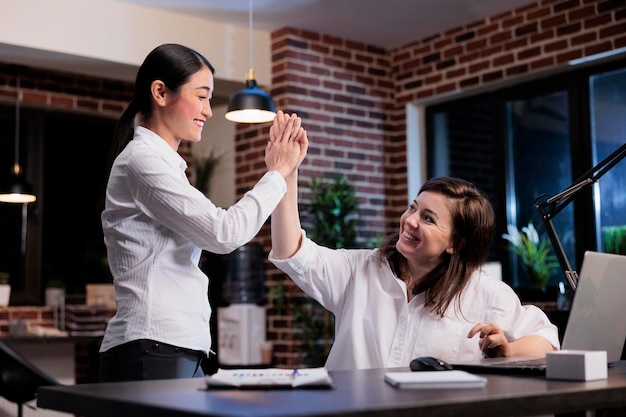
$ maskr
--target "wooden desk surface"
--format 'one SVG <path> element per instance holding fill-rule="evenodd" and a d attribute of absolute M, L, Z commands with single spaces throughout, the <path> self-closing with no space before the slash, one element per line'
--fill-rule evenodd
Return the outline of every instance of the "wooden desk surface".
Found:
<path fill-rule="evenodd" d="M 521 416 L 626 407 L 626 363 L 622 362 L 618 366 L 610 368 L 608 380 L 581 382 L 547 380 L 541 377 L 488 375 L 488 387 L 469 389 L 395 389 L 383 381 L 384 369 L 330 372 L 334 385 L 334 389 L 256 390 L 218 389 L 207 390 L 204 379 L 167 380 L 78 385 L 62 387 L 41 387 L 36 406 L 92 417 L 129 416 L 151 415 L 163 417 L 200 416 L 229 417 L 338 416 L 382 416 L 389 417 L 498 415 Z M 392 370 L 409 370 L 402 367 Z"/>

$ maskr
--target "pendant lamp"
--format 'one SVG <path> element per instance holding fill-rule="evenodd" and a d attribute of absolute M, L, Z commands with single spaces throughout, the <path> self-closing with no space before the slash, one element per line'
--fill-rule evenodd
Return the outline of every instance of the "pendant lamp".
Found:
<path fill-rule="evenodd" d="M 30 203 L 36 201 L 36 197 L 30 184 L 24 178 L 19 160 L 20 140 L 20 78 L 18 74 L 16 82 L 16 96 L 15 119 L 14 163 L 12 167 L 9 182 L 0 188 L 0 202 L 11 203 Z"/>
<path fill-rule="evenodd" d="M 227 112 L 225 116 L 227 120 L 239 123 L 262 123 L 272 121 L 276 113 L 274 103 L 272 97 L 267 93 L 258 88 L 254 73 L 252 66 L 253 62 L 253 41 L 252 18 L 252 0 L 249 0 L 249 22 L 250 66 L 245 84 L 245 88 L 236 93 L 230 98 Z"/>

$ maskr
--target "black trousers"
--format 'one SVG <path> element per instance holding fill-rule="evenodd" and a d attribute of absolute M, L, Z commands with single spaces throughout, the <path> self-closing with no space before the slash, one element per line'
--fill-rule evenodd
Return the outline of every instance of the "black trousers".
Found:
<path fill-rule="evenodd" d="M 120 345 L 100 353 L 99 373 L 98 378 L 100 382 L 111 382 L 160 379 L 203 377 L 202 362 L 206 357 L 204 352 L 182 348 L 148 339 L 142 339 Z"/>

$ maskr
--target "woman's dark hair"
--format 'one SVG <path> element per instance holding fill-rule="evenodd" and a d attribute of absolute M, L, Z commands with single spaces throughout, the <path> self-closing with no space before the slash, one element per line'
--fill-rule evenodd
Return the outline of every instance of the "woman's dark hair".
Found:
<path fill-rule="evenodd" d="M 114 133 L 109 158 L 107 178 L 115 158 L 133 138 L 135 116 L 139 113 L 144 120 L 149 120 L 152 114 L 151 86 L 154 80 L 161 80 L 170 91 L 178 92 L 181 86 L 185 84 L 193 74 L 199 71 L 204 67 L 208 67 L 213 74 L 215 70 L 211 63 L 200 53 L 183 45 L 175 44 L 163 44 L 152 50 L 147 56 L 138 71 L 136 78 L 133 98 L 117 122 Z"/>
<path fill-rule="evenodd" d="M 468 282 L 473 272 L 487 260 L 495 231 L 495 216 L 493 208 L 487 196 L 471 183 L 462 179 L 449 177 L 438 177 L 428 180 L 419 190 L 418 195 L 426 191 L 441 194 L 449 200 L 453 224 L 453 244 L 454 250 L 452 254 L 445 254 L 445 259 L 420 282 L 413 290 L 414 295 L 425 291 L 426 305 L 432 305 L 433 311 L 442 316 L 454 298 L 459 295 Z M 406 258 L 400 254 L 396 248 L 398 237 L 397 233 L 382 241 L 380 252 L 381 259 L 387 259 L 396 276 L 401 277 L 407 268 Z"/>

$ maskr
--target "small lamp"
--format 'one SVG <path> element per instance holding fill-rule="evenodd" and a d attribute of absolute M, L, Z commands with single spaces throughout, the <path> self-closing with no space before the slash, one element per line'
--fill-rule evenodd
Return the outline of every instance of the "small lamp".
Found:
<path fill-rule="evenodd" d="M 3 185 L 0 191 L 0 202 L 11 203 L 30 203 L 36 201 L 36 197 L 33 191 L 33 187 L 25 180 L 19 160 L 20 140 L 20 78 L 18 74 L 16 85 L 16 103 L 15 126 L 15 156 L 8 184 Z"/>
<path fill-rule="evenodd" d="M 236 93 L 230 98 L 227 112 L 225 116 L 227 120 L 239 123 L 262 123 L 272 121 L 276 113 L 274 103 L 270 95 L 258 88 L 254 75 L 254 71 L 252 67 L 253 59 L 253 42 L 252 19 L 252 0 L 249 0 L 249 32 L 250 54 L 250 65 L 244 89 Z"/>

